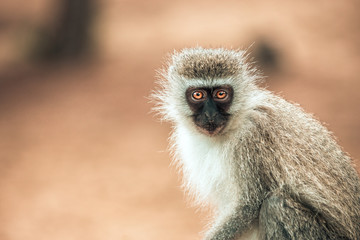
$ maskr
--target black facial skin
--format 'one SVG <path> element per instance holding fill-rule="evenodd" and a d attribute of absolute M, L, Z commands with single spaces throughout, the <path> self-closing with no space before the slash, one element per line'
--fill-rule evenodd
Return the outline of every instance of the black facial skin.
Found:
<path fill-rule="evenodd" d="M 233 96 L 233 90 L 231 86 L 227 85 L 217 86 L 218 87 L 208 88 L 204 87 L 198 88 L 192 87 L 188 88 L 186 92 L 186 96 L 187 102 L 189 106 L 193 113 L 192 117 L 195 124 L 201 132 L 207 135 L 212 136 L 217 134 L 221 132 L 225 127 L 230 115 L 227 111 L 228 111 L 232 102 Z"/>

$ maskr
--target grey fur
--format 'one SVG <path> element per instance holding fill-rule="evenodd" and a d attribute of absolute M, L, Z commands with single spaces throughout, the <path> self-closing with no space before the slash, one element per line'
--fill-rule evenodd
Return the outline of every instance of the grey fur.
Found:
<path fill-rule="evenodd" d="M 330 132 L 311 115 L 304 112 L 299 106 L 290 103 L 266 90 L 259 88 L 255 83 L 260 78 L 253 69 L 246 64 L 245 52 L 220 49 L 197 49 L 186 49 L 179 53 L 175 53 L 160 82 L 160 89 L 154 92 L 153 97 L 157 103 L 156 108 L 165 119 L 174 122 L 174 127 L 172 148 L 175 153 L 175 161 L 183 171 L 185 187 L 200 204 L 212 204 L 218 210 L 213 225 L 207 233 L 205 238 L 211 240 L 228 240 L 237 239 L 255 225 L 259 225 L 260 239 L 360 239 L 360 184 L 358 175 L 352 164 L 351 158 L 341 149 Z M 234 87 L 234 101 L 229 111 L 231 118 L 223 133 L 212 137 L 204 136 L 196 130 L 191 121 L 191 112 L 186 104 L 184 92 L 188 86 L 212 86 L 223 82 Z M 196 154 L 197 146 L 189 146 L 195 150 L 189 151 L 183 136 L 188 140 L 194 139 L 202 155 L 193 159 L 187 151 Z M 212 164 L 217 164 L 225 174 L 215 177 L 212 172 Z M 213 152 L 217 153 L 220 159 L 210 157 Z M 199 158 L 199 165 L 191 165 Z M 215 163 L 207 163 L 210 158 Z"/>
<path fill-rule="evenodd" d="M 212 78 L 221 78 L 233 76 L 237 74 L 241 68 L 240 67 L 241 62 L 239 60 L 234 54 L 229 54 L 226 52 L 216 52 L 209 50 L 204 50 L 194 49 L 183 52 L 181 55 L 174 55 L 174 67 L 179 75 L 183 76 L 190 79 L 199 78 L 205 79 Z"/>

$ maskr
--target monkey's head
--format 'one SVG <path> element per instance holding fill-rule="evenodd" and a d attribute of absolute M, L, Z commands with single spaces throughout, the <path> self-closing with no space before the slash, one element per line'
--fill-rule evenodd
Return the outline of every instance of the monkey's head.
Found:
<path fill-rule="evenodd" d="M 255 81 L 260 78 L 255 74 L 256 70 L 250 67 L 246 62 L 245 51 L 237 51 L 221 49 L 211 49 L 195 48 L 193 49 L 186 49 L 180 52 L 175 52 L 172 57 L 168 67 L 161 73 L 162 77 L 160 84 L 161 88 L 152 95 L 157 101 L 158 99 L 156 108 L 163 116 L 165 120 L 173 121 L 178 124 L 185 124 L 208 136 L 216 136 L 224 134 L 241 123 L 242 116 L 245 116 L 247 104 L 251 96 L 251 91 L 255 86 Z"/>

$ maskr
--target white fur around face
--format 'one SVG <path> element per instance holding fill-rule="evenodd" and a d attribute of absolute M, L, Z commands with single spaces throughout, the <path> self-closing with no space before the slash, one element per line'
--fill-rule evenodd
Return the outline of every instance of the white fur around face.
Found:
<path fill-rule="evenodd" d="M 231 148 L 234 146 L 227 141 L 223 141 L 222 138 L 215 138 L 209 137 L 200 133 L 194 133 L 194 131 L 187 126 L 182 125 L 178 125 L 175 130 L 175 135 L 177 163 L 181 166 L 183 173 L 185 189 L 193 196 L 196 203 L 204 205 L 210 203 L 217 205 L 217 207 L 225 206 L 230 207 L 235 198 L 234 197 L 237 193 L 234 189 L 233 184 L 232 173 L 231 162 L 233 157 Z"/>

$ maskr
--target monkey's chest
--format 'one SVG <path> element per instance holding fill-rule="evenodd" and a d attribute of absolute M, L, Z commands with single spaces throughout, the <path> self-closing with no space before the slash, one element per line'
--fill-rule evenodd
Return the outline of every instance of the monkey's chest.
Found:
<path fill-rule="evenodd" d="M 206 203 L 211 202 L 217 204 L 225 204 L 233 199 L 235 193 L 234 193 L 231 162 L 233 155 L 231 146 L 226 145 L 206 138 L 183 135 L 178 136 L 177 142 L 178 144 L 178 148 L 177 150 L 179 154 L 186 188 L 193 194 L 199 203 Z"/>

